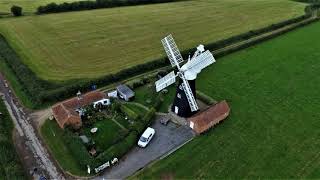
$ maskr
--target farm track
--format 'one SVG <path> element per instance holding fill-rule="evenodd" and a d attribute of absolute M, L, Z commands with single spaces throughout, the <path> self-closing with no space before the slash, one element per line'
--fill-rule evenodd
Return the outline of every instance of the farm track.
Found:
<path fill-rule="evenodd" d="M 256 36 L 247 40 L 242 41 L 237 43 L 234 43 L 228 46 L 212 51 L 213 54 L 217 54 L 221 53 L 234 49 L 236 49 L 249 43 L 253 42 L 257 42 L 263 39 L 273 35 L 278 34 L 280 35 L 283 32 L 285 32 L 293 28 L 293 30 L 300 25 L 304 23 L 310 22 L 318 18 L 316 15 L 316 13 L 314 13 L 311 17 L 307 19 L 300 22 L 294 23 L 295 24 L 288 25 L 282 28 L 277 29 L 273 31 L 262 34 L 263 35 Z"/>
<path fill-rule="evenodd" d="M 19 152 L 21 157 L 21 154 L 27 155 L 28 159 L 29 160 L 23 159 L 27 161 L 34 161 L 26 164 L 33 164 L 35 167 L 24 167 L 34 176 L 33 168 L 37 168 L 37 175 L 45 175 L 49 177 L 49 179 L 56 179 L 63 180 L 64 176 L 60 173 L 58 171 L 55 165 L 51 159 L 45 148 L 42 144 L 36 132 L 36 128 L 34 128 L 27 113 L 22 109 L 24 108 L 19 108 L 19 103 L 14 99 L 16 99 L 9 88 L 10 87 L 5 87 L 6 82 L 4 78 L 0 73 L 0 90 L 3 94 L 4 102 L 12 119 L 14 123 L 18 133 L 14 139 L 19 142 L 24 144 L 16 145 L 16 148 L 21 151 L 21 148 L 23 148 L 23 153 Z"/>

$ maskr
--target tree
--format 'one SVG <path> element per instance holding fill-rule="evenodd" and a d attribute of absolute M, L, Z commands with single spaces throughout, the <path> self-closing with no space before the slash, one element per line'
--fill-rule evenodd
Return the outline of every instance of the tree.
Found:
<path fill-rule="evenodd" d="M 11 11 L 14 16 L 21 16 L 22 14 L 22 8 L 18 6 L 14 5 L 11 7 Z"/>

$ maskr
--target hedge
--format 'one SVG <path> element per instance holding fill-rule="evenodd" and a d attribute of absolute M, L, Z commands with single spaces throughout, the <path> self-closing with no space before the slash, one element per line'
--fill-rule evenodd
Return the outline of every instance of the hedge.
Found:
<path fill-rule="evenodd" d="M 85 1 L 66 2 L 59 4 L 54 3 L 50 3 L 48 4 L 43 6 L 39 6 L 37 9 L 37 14 L 55 13 L 64 12 L 74 11 L 87 10 L 105 8 L 109 8 L 125 6 L 141 5 L 146 4 L 165 3 L 169 2 L 182 1 L 180 0 L 100 0 L 92 1 L 89 0 Z"/>
<path fill-rule="evenodd" d="M 0 179 L 4 178 L 5 179 L 26 179 L 27 177 L 25 173 L 13 143 L 12 136 L 14 126 L 9 114 L 4 103 L 3 102 L 1 98 L 0 100 L 0 112 L 2 112 L 2 114 L 0 118 L 0 175 L 1 175 Z"/>
<path fill-rule="evenodd" d="M 197 90 L 196 93 L 197 98 L 208 105 L 211 105 L 216 103 L 216 101 L 214 99 L 200 91 Z"/>
<path fill-rule="evenodd" d="M 135 131 L 131 131 L 123 140 L 116 144 L 115 144 L 102 153 L 97 156 L 96 159 L 95 166 L 100 165 L 115 158 L 119 158 L 123 156 L 126 153 L 137 143 L 138 137 L 137 133 Z"/>
<path fill-rule="evenodd" d="M 91 165 L 92 164 L 94 160 L 89 154 L 85 147 L 78 136 L 74 135 L 70 132 L 66 130 L 64 133 L 64 140 L 66 144 L 69 149 L 70 152 L 71 150 L 76 158 L 77 156 L 77 160 L 80 166 L 84 169 L 88 168 L 87 167 L 87 165 Z"/>

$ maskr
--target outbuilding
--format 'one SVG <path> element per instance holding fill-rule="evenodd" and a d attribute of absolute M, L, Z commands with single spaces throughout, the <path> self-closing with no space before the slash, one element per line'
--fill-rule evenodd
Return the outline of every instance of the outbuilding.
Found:
<path fill-rule="evenodd" d="M 200 134 L 204 132 L 218 124 L 222 121 L 227 118 L 230 112 L 230 108 L 227 102 L 225 101 L 226 100 L 222 101 L 195 115 L 190 118 L 188 118 L 189 122 L 189 126 L 198 134 Z"/>
<path fill-rule="evenodd" d="M 125 100 L 125 101 L 129 101 L 134 98 L 135 94 L 136 93 L 132 90 L 126 85 L 120 84 L 122 85 L 117 86 L 117 89 L 116 87 L 119 97 Z"/>

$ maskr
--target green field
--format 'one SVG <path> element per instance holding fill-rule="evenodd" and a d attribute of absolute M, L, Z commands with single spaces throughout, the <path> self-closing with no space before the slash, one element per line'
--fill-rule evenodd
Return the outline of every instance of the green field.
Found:
<path fill-rule="evenodd" d="M 59 3 L 68 2 L 72 2 L 76 0 L 1 0 L 0 3 L 0 13 L 10 13 L 10 9 L 12 6 L 13 5 L 17 5 L 23 8 L 23 12 L 29 13 L 33 13 L 36 12 L 37 7 L 42 6 L 40 5 L 45 5 L 52 2 Z"/>
<path fill-rule="evenodd" d="M 172 155 L 147 169 L 137 177 L 147 179 L 156 178 L 175 179 L 194 178 L 201 179 L 224 178 L 246 179 L 257 178 L 296 178 L 300 179 L 311 178 L 320 178 L 320 130 L 320 110 L 320 78 L 319 74 L 320 66 L 320 41 L 315 41 L 319 36 L 320 22 L 318 22 L 256 46 L 223 58 L 199 75 L 197 83 L 200 90 L 216 99 L 226 99 L 231 105 L 231 115 L 227 120 L 214 129 L 198 137 Z"/>
<path fill-rule="evenodd" d="M 93 78 L 118 71 L 129 67 L 159 58 L 164 56 L 164 52 L 160 42 L 161 38 L 170 33 L 173 34 L 181 50 L 188 49 L 202 43 L 207 43 L 219 40 L 254 29 L 262 27 L 304 14 L 304 4 L 288 0 L 261 0 L 253 2 L 249 0 L 193 0 L 181 2 L 117 8 L 55 14 L 14 18 L 0 19 L 0 30 L 22 58 L 24 62 L 40 77 L 46 80 L 56 81 L 80 78 Z"/>

